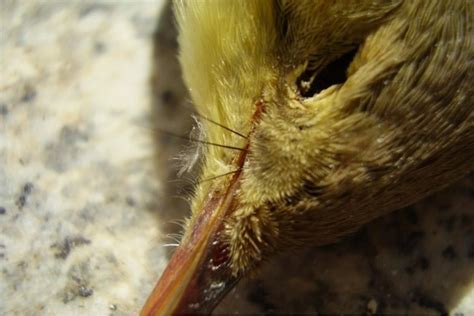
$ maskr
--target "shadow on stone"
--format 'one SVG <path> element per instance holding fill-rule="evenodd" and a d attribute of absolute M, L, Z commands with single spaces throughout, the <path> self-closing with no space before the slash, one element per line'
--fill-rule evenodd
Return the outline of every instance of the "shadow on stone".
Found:
<path fill-rule="evenodd" d="M 160 200 L 160 205 L 155 207 L 163 236 L 168 236 L 160 242 L 164 244 L 175 244 L 182 233 L 182 220 L 189 216 L 189 204 L 187 200 L 192 193 L 194 175 L 190 172 L 178 178 L 179 164 L 177 158 L 189 144 L 186 140 L 161 133 L 159 131 L 166 131 L 178 135 L 188 135 L 193 125 L 192 112 L 192 105 L 189 101 L 189 96 L 182 80 L 182 76 L 178 58 L 177 32 L 170 2 L 168 2 L 162 11 L 153 38 L 153 58 L 150 82 L 152 95 L 151 114 L 150 126 L 157 130 L 154 136 L 157 154 L 155 159 L 157 174 L 164 186 Z M 174 247 L 169 247 L 169 254 L 174 251 Z"/>

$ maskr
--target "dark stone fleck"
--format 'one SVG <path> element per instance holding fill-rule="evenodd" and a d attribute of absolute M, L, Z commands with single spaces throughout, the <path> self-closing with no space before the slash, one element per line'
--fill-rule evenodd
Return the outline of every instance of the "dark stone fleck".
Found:
<path fill-rule="evenodd" d="M 32 192 L 33 188 L 33 184 L 29 182 L 27 182 L 24 186 L 21 192 L 19 197 L 16 202 L 16 204 L 21 210 L 26 204 L 28 195 Z"/>
<path fill-rule="evenodd" d="M 165 90 L 161 95 L 161 99 L 164 104 L 169 104 L 173 103 L 174 97 L 174 96 L 173 92 L 169 90 Z"/>
<path fill-rule="evenodd" d="M 130 196 L 126 197 L 126 204 L 131 207 L 135 206 L 136 204 L 135 200 L 131 197 Z"/>
<path fill-rule="evenodd" d="M 451 245 L 443 249 L 442 256 L 447 259 L 452 260 L 456 258 L 457 258 L 457 254 L 453 246 Z"/>
<path fill-rule="evenodd" d="M 79 287 L 74 287 L 65 291 L 62 298 L 63 303 L 66 304 L 72 301 L 78 297 L 78 296 L 83 297 L 88 297 L 94 294 L 94 290 L 84 285 L 79 285 Z"/>
<path fill-rule="evenodd" d="M 426 271 L 430 266 L 429 260 L 425 257 L 420 257 L 406 267 L 405 268 L 405 272 L 410 275 L 414 274 L 417 270 Z"/>
<path fill-rule="evenodd" d="M 415 210 L 413 207 L 408 207 L 406 210 L 406 214 L 407 218 L 411 224 L 415 225 L 418 224 L 419 221 L 417 212 Z"/>
<path fill-rule="evenodd" d="M 467 227 L 471 226 L 472 222 L 472 217 L 470 215 L 466 214 L 462 214 L 460 217 L 460 226 L 463 227 Z"/>
<path fill-rule="evenodd" d="M 28 267 L 28 263 L 24 261 L 20 261 L 17 265 L 17 267 L 22 268 L 20 269 L 24 270 Z"/>
<path fill-rule="evenodd" d="M 6 214 L 6 209 L 5 208 L 0 206 L 0 215 L 2 215 Z"/>
<path fill-rule="evenodd" d="M 86 132 L 80 130 L 73 126 L 69 126 L 65 125 L 61 130 L 60 132 L 60 136 L 59 137 L 61 142 L 68 143 L 75 143 L 79 141 L 86 141 L 90 138 Z"/>
<path fill-rule="evenodd" d="M 85 298 L 91 296 L 93 293 L 93 289 L 89 286 L 90 272 L 90 261 L 88 260 L 72 265 L 67 274 L 69 280 L 66 284 L 63 291 L 61 296 L 62 300 L 65 304 L 79 297 Z"/>
<path fill-rule="evenodd" d="M 401 242 L 399 246 L 402 253 L 407 254 L 408 254 L 412 253 L 414 249 L 418 246 L 421 240 L 424 236 L 424 232 L 420 231 L 415 231 L 408 234 L 407 234 L 405 238 L 402 238 Z"/>
<path fill-rule="evenodd" d="M 93 289 L 87 287 L 83 285 L 80 287 L 78 292 L 79 296 L 84 297 L 88 297 L 92 295 L 93 293 Z"/>
<path fill-rule="evenodd" d="M 440 314 L 440 315 L 447 316 L 448 314 L 447 310 L 443 303 L 435 299 L 430 297 L 423 293 L 418 289 L 414 289 L 410 294 L 410 298 L 412 302 L 414 302 L 423 307 L 429 308 L 434 310 Z"/>
<path fill-rule="evenodd" d="M 73 165 L 77 158 L 77 156 L 81 154 L 80 149 L 80 144 L 87 141 L 89 138 L 89 131 L 76 128 L 78 127 L 65 125 L 60 131 L 59 136 L 57 141 L 49 144 L 45 147 L 45 162 L 48 167 L 58 172 L 63 172 Z"/>
<path fill-rule="evenodd" d="M 75 299 L 77 295 L 77 294 L 73 292 L 68 291 L 66 292 L 65 292 L 62 298 L 62 302 L 65 304 L 66 304 Z"/>
<path fill-rule="evenodd" d="M 21 209 L 25 206 L 26 202 L 26 196 L 22 195 L 18 198 L 18 199 L 16 203 L 17 206 Z"/>
<path fill-rule="evenodd" d="M 63 242 L 54 244 L 50 247 L 57 249 L 57 251 L 54 256 L 59 259 L 66 259 L 69 255 L 73 248 L 79 246 L 92 243 L 91 242 L 91 241 L 81 236 L 76 236 L 78 237 L 66 237 Z"/>
<path fill-rule="evenodd" d="M 106 45 L 102 42 L 96 42 L 94 45 L 94 52 L 99 55 L 100 54 L 104 53 L 106 50 Z"/>
<path fill-rule="evenodd" d="M 422 270 L 424 271 L 429 269 L 430 265 L 430 264 L 429 260 L 425 257 L 420 257 L 419 260 L 419 265 L 421 269 Z"/>
<path fill-rule="evenodd" d="M 451 211 L 453 209 L 452 205 L 452 201 L 446 200 L 438 200 L 437 203 L 437 207 L 438 211 L 444 214 Z"/>
<path fill-rule="evenodd" d="M 33 184 L 29 182 L 25 184 L 23 188 L 23 192 L 26 194 L 30 194 L 31 193 L 33 188 Z"/>
<path fill-rule="evenodd" d="M 79 12 L 79 17 L 82 18 L 86 16 L 95 11 L 107 11 L 111 9 L 110 5 L 106 4 L 96 3 L 92 3 L 84 6 Z"/>
<path fill-rule="evenodd" d="M 35 98 L 37 94 L 36 90 L 32 87 L 31 86 L 27 86 L 25 90 L 25 92 L 21 99 L 21 102 L 30 102 L 35 99 Z"/>
<path fill-rule="evenodd" d="M 5 254 L 6 253 L 0 253 L 0 258 L 3 259 L 6 257 Z M 2 249 L 2 250 L 6 248 L 5 245 L 1 244 L 0 245 L 0 249 Z"/>
<path fill-rule="evenodd" d="M 415 270 L 414 266 L 412 265 L 405 267 L 405 269 L 404 269 L 407 274 L 412 275 L 414 274 Z"/>
<path fill-rule="evenodd" d="M 454 231 L 456 221 L 456 217 L 457 216 L 453 215 L 442 221 L 440 221 L 440 223 L 444 228 L 446 232 L 450 233 Z"/>
<path fill-rule="evenodd" d="M 248 294 L 247 299 L 251 302 L 261 307 L 262 308 L 264 313 L 271 313 L 275 311 L 275 305 L 268 301 L 268 294 L 265 289 L 262 281 L 257 281 L 251 288 Z"/>
<path fill-rule="evenodd" d="M 472 241 L 469 246 L 467 254 L 468 259 L 469 258 L 474 259 L 474 241 Z"/>
<path fill-rule="evenodd" d="M 4 116 L 8 115 L 9 111 L 7 105 L 5 104 L 0 104 L 0 115 Z"/>

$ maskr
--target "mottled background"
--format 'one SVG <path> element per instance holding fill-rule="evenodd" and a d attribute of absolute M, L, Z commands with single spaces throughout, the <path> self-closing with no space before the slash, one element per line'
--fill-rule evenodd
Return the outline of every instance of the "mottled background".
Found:
<path fill-rule="evenodd" d="M 173 160 L 185 144 L 182 140 L 157 135 L 153 130 L 159 128 L 186 135 L 191 126 L 190 103 L 180 78 L 180 70 L 176 60 L 176 36 L 169 7 L 162 1 L 109 1 L 105 2 L 71 1 L 22 1 L 0 0 L 0 315 L 133 315 L 137 313 L 167 262 L 180 229 L 179 223 L 187 213 L 186 197 L 191 189 L 191 174 L 175 180 L 176 165 Z M 266 263 L 258 274 L 242 281 L 216 310 L 216 314 L 284 313 L 425 314 L 474 315 L 474 176 L 470 176 L 449 188 L 413 206 L 376 221 L 337 245 L 285 254 Z"/>

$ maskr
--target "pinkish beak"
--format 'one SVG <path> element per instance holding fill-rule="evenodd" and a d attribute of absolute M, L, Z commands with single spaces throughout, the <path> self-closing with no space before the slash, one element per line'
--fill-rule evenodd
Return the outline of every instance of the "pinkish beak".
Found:
<path fill-rule="evenodd" d="M 248 142 L 236 158 L 236 164 L 239 169 L 233 175 L 225 190 L 216 190 L 210 194 L 210 198 L 206 201 L 202 210 L 190 225 L 191 231 L 187 232 L 182 242 L 171 259 L 157 284 L 145 304 L 140 314 L 142 316 L 197 314 L 210 314 L 227 292 L 232 289 L 240 277 L 232 271 L 230 247 L 224 237 L 224 220 L 237 206 L 236 193 L 240 185 L 240 178 L 249 147 Z M 264 109 L 264 100 L 258 100 L 255 105 L 256 109 L 251 120 L 254 124 L 259 121 Z"/>
<path fill-rule="evenodd" d="M 239 278 L 233 274 L 230 265 L 230 256 L 229 245 L 223 240 L 224 218 L 233 209 L 235 201 L 235 193 L 237 189 L 240 172 L 236 172 L 233 176 L 227 191 L 218 193 L 214 192 L 205 204 L 203 209 L 191 225 L 192 231 L 188 232 L 172 257 L 161 277 L 139 315 L 144 316 L 192 314 L 210 314 L 219 302 L 225 295 L 237 282 Z"/>

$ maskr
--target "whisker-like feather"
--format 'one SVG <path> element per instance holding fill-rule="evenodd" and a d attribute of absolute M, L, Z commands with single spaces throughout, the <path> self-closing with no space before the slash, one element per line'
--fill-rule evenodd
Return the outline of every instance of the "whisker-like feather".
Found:
<path fill-rule="evenodd" d="M 168 238 L 175 242 L 179 244 L 181 240 L 182 236 L 182 234 L 178 233 L 168 233 L 170 234 L 166 234 L 166 238 Z"/>
<path fill-rule="evenodd" d="M 175 134 L 171 132 L 163 130 L 157 128 L 153 128 L 153 131 L 158 132 L 162 134 L 167 135 L 178 138 L 187 140 L 193 142 L 224 148 L 234 150 L 243 151 L 247 151 L 247 149 L 234 146 L 227 145 L 221 144 L 216 143 L 203 140 L 194 138 L 192 137 Z"/>
<path fill-rule="evenodd" d="M 209 118 L 198 112 L 193 108 L 186 106 L 186 104 L 192 104 L 192 100 L 186 100 L 189 102 L 184 104 L 180 104 L 181 107 L 191 112 L 193 116 L 196 116 L 200 118 L 216 125 L 245 139 L 248 139 L 248 137 L 237 131 L 214 120 Z"/>
<path fill-rule="evenodd" d="M 241 137 L 245 139 L 248 139 L 248 137 L 240 133 L 235 130 L 228 127 L 209 118 L 203 115 L 196 112 L 194 115 L 211 123 L 215 124 L 215 125 L 220 127 Z"/>
<path fill-rule="evenodd" d="M 184 219 L 177 219 L 168 221 L 169 223 L 179 226 L 183 231 L 186 227 L 186 220 Z"/>
<path fill-rule="evenodd" d="M 170 243 L 166 244 L 163 244 L 162 247 L 178 247 L 179 245 L 179 243 Z"/>
<path fill-rule="evenodd" d="M 213 177 L 207 178 L 197 182 L 197 184 L 202 184 L 200 183 L 211 181 L 216 179 L 222 177 L 232 174 L 236 173 L 237 172 L 242 169 L 238 169 L 236 170 L 235 170 L 222 174 Z"/>

